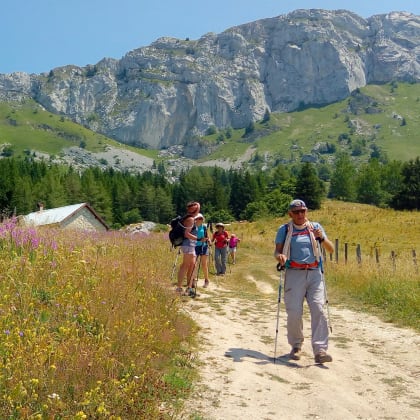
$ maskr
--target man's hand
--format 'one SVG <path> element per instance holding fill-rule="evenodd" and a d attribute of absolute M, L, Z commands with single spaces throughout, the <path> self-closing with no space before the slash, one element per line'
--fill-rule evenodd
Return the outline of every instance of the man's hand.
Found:
<path fill-rule="evenodd" d="M 279 263 L 280 263 L 282 267 L 283 266 L 286 264 L 287 259 L 286 255 L 282 254 L 278 254 L 276 258 Z"/>

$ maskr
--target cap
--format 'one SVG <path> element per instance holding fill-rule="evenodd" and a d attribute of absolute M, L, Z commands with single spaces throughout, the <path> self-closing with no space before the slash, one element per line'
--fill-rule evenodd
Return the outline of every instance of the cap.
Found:
<path fill-rule="evenodd" d="M 289 206 L 289 210 L 294 210 L 292 209 L 300 208 L 307 209 L 306 205 L 304 201 L 299 199 L 296 199 L 292 201 Z"/>
<path fill-rule="evenodd" d="M 215 225 L 217 227 L 224 227 L 224 224 L 220 222 Z"/>
<path fill-rule="evenodd" d="M 204 221 L 204 216 L 200 213 L 198 213 L 195 217 L 195 219 L 203 219 Z"/>

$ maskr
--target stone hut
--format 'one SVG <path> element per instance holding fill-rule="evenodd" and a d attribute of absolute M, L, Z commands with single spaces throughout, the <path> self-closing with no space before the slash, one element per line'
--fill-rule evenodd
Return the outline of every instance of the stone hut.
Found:
<path fill-rule="evenodd" d="M 21 223 L 27 226 L 40 226 L 59 227 L 63 229 L 75 229 L 91 231 L 107 231 L 109 228 L 105 222 L 94 210 L 88 203 L 75 204 L 52 209 L 44 210 L 42 203 L 38 203 L 39 210 L 28 214 L 20 218 L 20 223 Z"/>

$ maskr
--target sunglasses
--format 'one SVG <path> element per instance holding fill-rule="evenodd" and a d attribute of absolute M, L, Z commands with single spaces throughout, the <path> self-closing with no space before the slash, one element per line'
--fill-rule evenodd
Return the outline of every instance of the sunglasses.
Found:
<path fill-rule="evenodd" d="M 302 209 L 300 210 L 293 210 L 292 213 L 295 214 L 305 213 L 306 211 L 306 209 Z"/>

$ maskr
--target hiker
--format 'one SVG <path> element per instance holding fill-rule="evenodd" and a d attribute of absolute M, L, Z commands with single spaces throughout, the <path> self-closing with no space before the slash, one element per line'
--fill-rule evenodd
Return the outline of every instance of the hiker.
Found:
<path fill-rule="evenodd" d="M 195 218 L 195 222 L 197 230 L 197 240 L 195 248 L 196 258 L 196 270 L 197 280 L 199 274 L 198 272 L 201 267 L 204 277 L 204 283 L 203 287 L 206 288 L 209 286 L 209 272 L 208 267 L 209 245 L 209 240 L 208 235 L 207 228 L 204 224 L 204 217 L 200 212 Z M 193 279 L 195 276 L 193 274 Z"/>
<path fill-rule="evenodd" d="M 213 233 L 212 241 L 215 245 L 214 255 L 215 261 L 216 275 L 224 275 L 226 271 L 227 251 L 227 246 L 229 238 L 228 232 L 224 230 L 225 228 L 224 224 L 219 222 L 215 226 L 217 231 Z"/>
<path fill-rule="evenodd" d="M 197 231 L 194 218 L 200 212 L 200 203 L 192 201 L 188 203 L 186 207 L 188 211 L 182 220 L 182 224 L 185 226 L 184 239 L 181 246 L 181 251 L 183 255 L 183 259 L 178 271 L 176 292 L 182 295 L 182 284 L 185 277 L 187 277 L 187 288 L 184 295 L 189 295 L 194 294 L 193 290 L 189 287 L 190 281 L 192 278 L 196 259 L 195 248 L 197 237 Z"/>
<path fill-rule="evenodd" d="M 297 199 L 290 202 L 288 214 L 291 218 L 290 222 L 281 226 L 276 233 L 274 257 L 285 270 L 284 299 L 287 316 L 287 332 L 288 342 L 291 346 L 290 358 L 294 360 L 300 360 L 304 338 L 303 333 L 303 323 L 302 319 L 304 298 L 306 298 L 311 313 L 312 348 L 316 363 L 332 362 L 332 357 L 327 353 L 329 332 L 327 317 L 323 310 L 325 301 L 323 275 L 321 271 L 319 252 L 322 246 L 328 253 L 332 253 L 334 249 L 332 242 L 328 239 L 323 228 L 319 223 L 311 222 L 307 219 L 307 208 L 304 201 Z M 318 246 L 317 240 L 321 246 Z"/>
<path fill-rule="evenodd" d="M 237 246 L 240 241 L 242 241 L 235 235 L 237 234 L 232 233 L 230 239 L 229 238 L 228 251 L 228 258 L 230 258 L 232 262 L 232 264 L 235 264 L 236 262 L 236 256 Z"/>

